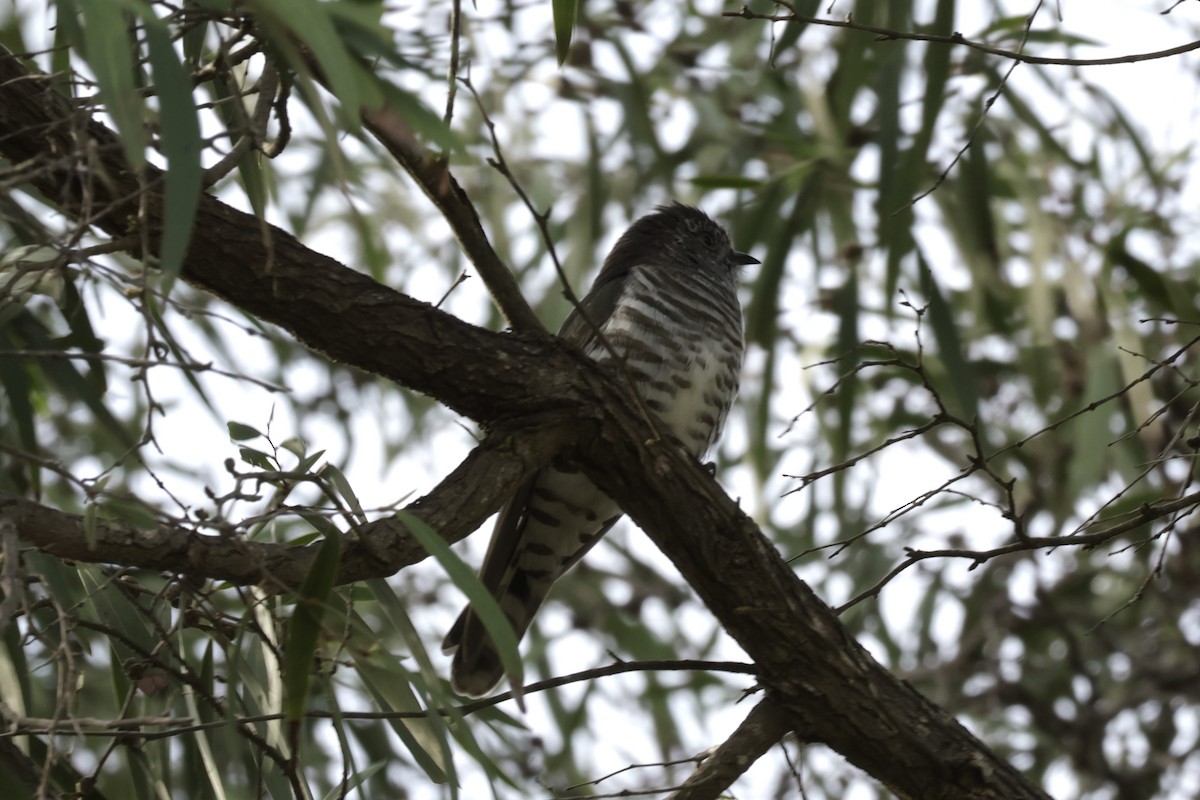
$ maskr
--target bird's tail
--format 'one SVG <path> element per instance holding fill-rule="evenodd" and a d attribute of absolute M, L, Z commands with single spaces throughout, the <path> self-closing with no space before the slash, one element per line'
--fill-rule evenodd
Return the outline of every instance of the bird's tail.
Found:
<path fill-rule="evenodd" d="M 502 510 L 480 574 L 481 583 L 492 593 L 520 641 L 555 580 L 580 560 L 620 516 L 619 507 L 581 472 L 556 468 L 544 470 L 527 482 Z M 472 608 L 468 605 L 443 641 L 443 653 L 454 653 L 451 670 L 452 688 L 465 695 L 482 696 L 494 687 L 504 674 L 497 647 Z"/>
<path fill-rule="evenodd" d="M 462 612 L 443 640 L 442 652 L 454 655 L 451 667 L 451 683 L 454 690 L 463 695 L 479 697 L 491 691 L 503 677 L 503 666 L 495 643 L 469 604 Z M 550 583 L 530 580 L 528 575 L 517 571 L 502 597 L 497 599 L 519 642 L 525 633 L 546 596 Z"/>

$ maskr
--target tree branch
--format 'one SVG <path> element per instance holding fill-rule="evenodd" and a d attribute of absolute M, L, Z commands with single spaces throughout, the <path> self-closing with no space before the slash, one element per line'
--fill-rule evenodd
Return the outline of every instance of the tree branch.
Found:
<path fill-rule="evenodd" d="M 756 761 L 792 730 L 789 716 L 781 710 L 771 697 L 760 700 L 730 737 L 708 755 L 678 791 L 671 794 L 667 800 L 715 800 Z"/>
<path fill-rule="evenodd" d="M 585 473 L 612 496 L 673 563 L 711 611 L 760 669 L 759 681 L 775 697 L 793 729 L 806 731 L 882 782 L 899 797 L 927 800 L 969 798 L 1046 798 L 1045 794 L 983 745 L 947 713 L 883 668 L 852 636 L 833 612 L 793 573 L 757 527 L 699 465 L 668 442 L 649 440 L 649 429 L 622 399 L 616 382 L 604 403 L 605 418 L 596 439 L 582 441 L 579 454 Z"/>
<path fill-rule="evenodd" d="M 401 164 L 439 210 L 457 236 L 459 243 L 478 271 L 497 306 L 516 332 L 538 332 L 546 330 L 525 299 L 508 266 L 501 260 L 492 247 L 472 203 L 450 172 L 446 160 L 429 153 L 420 143 L 411 128 L 396 109 L 386 105 L 377 109 L 364 110 L 361 115 L 365 126 Z"/>
<path fill-rule="evenodd" d="M 320 541 L 300 548 L 281 543 L 247 541 L 235 535 L 207 535 L 185 524 L 163 524 L 149 530 L 115 520 L 106 520 L 102 507 L 93 526 L 83 516 L 59 511 L 23 498 L 0 493 L 0 520 L 12 519 L 19 539 L 59 558 L 89 562 L 106 563 L 192 575 L 245 585 L 262 583 L 275 588 L 295 588 L 303 581 L 319 551 Z M 509 427 L 488 437 L 430 493 L 408 505 L 405 510 L 419 517 L 451 543 L 461 540 L 479 526 L 537 469 L 570 443 L 569 427 L 558 424 L 518 432 Z M 423 560 L 428 554 L 399 520 L 390 517 L 367 523 L 343 535 L 342 558 L 337 579 L 338 584 L 391 575 L 400 569 Z"/>
<path fill-rule="evenodd" d="M 876 662 L 822 602 L 791 571 L 756 526 L 697 463 L 668 442 L 654 438 L 649 423 L 636 414 L 623 383 L 576 350 L 546 335 L 503 335 L 482 330 L 396 292 L 307 249 L 282 230 L 268 226 L 269 248 L 258 220 L 204 196 L 181 275 L 243 309 L 286 328 L 311 347 L 434 396 L 439 402 L 492 426 L 513 419 L 574 419 L 578 458 L 586 473 L 616 500 L 670 558 L 723 625 L 758 665 L 761 684 L 776 698 L 792 727 L 810 732 L 904 798 L 1046 798 L 1042 792 L 944 712 Z M 154 247 L 162 225 L 161 173 L 147 168 L 140 184 L 124 164 L 115 134 L 93 120 L 79 120 L 43 78 L 31 76 L 14 57 L 0 55 L 0 154 L 15 163 L 30 161 L 29 181 L 67 214 L 79 214 L 86 198 L 97 211 L 87 220 L 116 235 L 141 231 Z M 99 163 L 73 165 L 69 153 L 93 152 Z"/>
<path fill-rule="evenodd" d="M 309 348 L 436 397 L 453 409 L 480 422 L 496 423 L 509 416 L 523 418 L 543 412 L 561 413 L 578 404 L 562 399 L 578 396 L 579 387 L 567 384 L 580 374 L 571 365 L 587 359 L 542 330 L 522 335 L 506 335 L 477 328 L 396 291 L 307 248 L 288 233 L 203 194 L 193 222 L 197 243 L 189 249 L 180 273 L 187 280 L 288 331 Z M 44 76 L 31 74 L 16 57 L 0 49 L 0 156 L 28 167 L 27 181 L 63 210 L 118 238 L 135 233 L 127 249 L 143 259 L 159 251 L 163 217 L 163 171 L 147 165 L 139 177 L 126 165 L 116 133 L 72 108 Z M 532 359 L 542 366 L 533 375 L 517 365 Z M 463 358 L 463 353 L 488 354 L 489 359 Z M 150 254 L 138 251 L 140 241 L 149 241 Z"/>

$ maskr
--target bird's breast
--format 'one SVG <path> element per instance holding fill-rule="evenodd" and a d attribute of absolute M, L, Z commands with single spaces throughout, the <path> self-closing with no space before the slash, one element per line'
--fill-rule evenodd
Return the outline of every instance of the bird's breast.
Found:
<path fill-rule="evenodd" d="M 741 315 L 734 287 L 723 282 L 648 270 L 633 273 L 615 308 L 603 328 L 604 336 L 622 361 L 620 368 L 628 376 L 646 408 L 653 413 L 669 434 L 681 441 L 693 455 L 700 457 L 718 437 L 737 390 L 744 346 Z M 598 343 L 594 347 L 592 356 L 604 361 L 612 361 L 606 347 Z"/>

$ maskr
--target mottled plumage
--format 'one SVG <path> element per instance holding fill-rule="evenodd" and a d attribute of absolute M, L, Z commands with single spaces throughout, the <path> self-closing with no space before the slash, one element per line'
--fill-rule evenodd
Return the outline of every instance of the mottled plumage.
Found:
<path fill-rule="evenodd" d="M 645 407 L 663 424 L 659 431 L 677 439 L 693 456 L 700 457 L 718 438 L 736 392 L 744 348 L 741 312 L 736 292 L 738 267 L 758 261 L 732 250 L 726 232 L 700 210 L 676 202 L 636 221 L 615 245 L 589 293 L 564 324 L 559 334 L 598 361 L 609 362 L 613 356 L 595 334 L 597 327 L 620 358 Z M 622 515 L 618 506 L 580 472 L 558 463 L 540 470 L 501 511 L 480 576 L 521 638 L 554 581 L 576 563 Z M 484 695 L 503 677 L 499 656 L 482 625 L 468 606 L 444 639 L 443 651 L 453 652 L 452 681 L 455 690 L 468 695 Z"/>

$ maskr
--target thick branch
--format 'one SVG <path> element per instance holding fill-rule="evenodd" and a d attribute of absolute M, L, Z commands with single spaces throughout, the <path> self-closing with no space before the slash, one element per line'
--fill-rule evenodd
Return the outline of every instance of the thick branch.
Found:
<path fill-rule="evenodd" d="M 264 240 L 258 220 L 204 197 L 182 275 L 240 307 L 289 330 L 311 347 L 398 381 L 485 423 L 567 413 L 599 434 L 579 433 L 577 453 L 587 473 L 612 495 L 675 564 L 728 631 L 757 663 L 761 683 L 778 701 L 795 729 L 808 731 L 905 798 L 1045 798 L 1043 794 L 948 715 L 878 664 L 806 585 L 799 581 L 757 528 L 694 460 L 654 436 L 649 424 L 633 411 L 622 383 L 576 351 L 548 336 L 501 335 L 481 330 L 384 287 L 309 250 L 277 227 Z M 43 157 L 29 180 L 67 213 L 79 214 L 86 189 L 96 208 L 111 203 L 108 212 L 88 220 L 118 235 L 141 229 L 153 242 L 161 228 L 160 174 L 148 170 L 141 206 L 132 202 L 141 186 L 123 167 L 114 134 L 93 121 L 78 128 L 90 141 L 76 142 L 62 105 L 42 79 L 31 77 L 14 57 L 0 57 L 0 154 L 16 163 Z M 63 154 L 97 152 L 100 163 L 73 165 Z"/>

